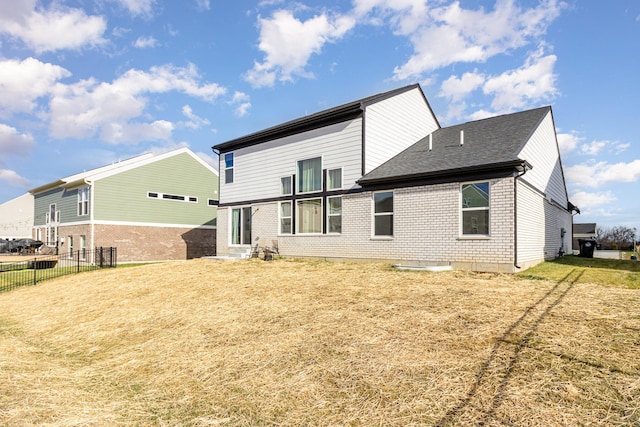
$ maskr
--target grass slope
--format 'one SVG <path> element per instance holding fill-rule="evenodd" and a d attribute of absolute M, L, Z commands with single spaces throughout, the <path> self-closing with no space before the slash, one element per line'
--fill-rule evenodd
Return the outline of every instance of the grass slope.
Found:
<path fill-rule="evenodd" d="M 571 266 L 557 280 L 533 280 L 516 276 L 456 272 L 436 273 L 394 271 L 383 265 L 280 260 L 267 263 L 256 260 L 228 263 L 194 260 L 86 273 L 0 294 L 0 424 L 22 426 L 184 425 L 189 426 L 308 425 L 399 426 L 422 425 L 636 425 L 640 423 L 640 312 L 640 292 L 624 286 L 584 283 L 587 267 Z"/>

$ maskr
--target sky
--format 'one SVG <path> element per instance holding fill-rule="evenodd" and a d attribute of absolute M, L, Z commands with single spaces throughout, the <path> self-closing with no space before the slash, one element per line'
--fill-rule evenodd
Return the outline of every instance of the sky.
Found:
<path fill-rule="evenodd" d="M 640 3 L 636 0 L 492 0 L 330 0 L 326 1 L 122 0 L 0 0 L 0 204 L 23 194 L 30 189 L 70 175 L 145 153 L 188 147 L 213 165 L 218 163 L 211 146 L 274 125 L 381 92 L 419 82 L 442 127 L 541 106 L 552 105 L 569 198 L 582 212 L 573 222 L 595 222 L 602 227 L 623 226 L 640 228 L 640 76 Z"/>

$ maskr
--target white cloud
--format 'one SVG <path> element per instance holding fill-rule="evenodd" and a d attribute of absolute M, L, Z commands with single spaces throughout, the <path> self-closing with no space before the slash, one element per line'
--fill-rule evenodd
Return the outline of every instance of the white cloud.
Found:
<path fill-rule="evenodd" d="M 0 182 L 2 182 L 9 186 L 16 187 L 29 187 L 29 181 L 25 178 L 16 173 L 15 171 L 7 169 L 0 169 Z"/>
<path fill-rule="evenodd" d="M 613 148 L 615 153 L 618 154 L 619 154 L 627 150 L 632 145 L 629 143 L 615 143 Z"/>
<path fill-rule="evenodd" d="M 135 16 L 147 16 L 151 15 L 156 2 L 155 0 L 115 0 L 115 2 L 119 4 L 124 8 L 131 14 Z"/>
<path fill-rule="evenodd" d="M 40 8 L 36 9 L 35 1 L 18 2 L 3 0 L 0 3 L 0 32 L 20 40 L 26 45 L 38 53 L 67 49 L 79 49 L 87 46 L 91 47 L 103 44 L 105 40 L 102 36 L 106 29 L 106 21 L 103 17 L 86 15 L 83 10 L 71 8 L 65 8 L 55 3 L 48 9 Z M 21 5 L 16 8 L 16 3 Z"/>
<path fill-rule="evenodd" d="M 33 137 L 28 133 L 21 133 L 16 129 L 10 126 L 0 123 L 0 154 L 3 158 L 9 155 L 25 156 L 29 152 L 35 147 L 35 142 Z"/>
<path fill-rule="evenodd" d="M 441 90 L 439 95 L 445 97 L 454 102 L 457 102 L 461 100 L 481 86 L 485 82 L 485 78 L 482 74 L 475 72 L 470 72 L 464 73 L 461 78 L 455 76 L 451 76 L 441 84 Z"/>
<path fill-rule="evenodd" d="M 210 0 L 196 0 L 196 5 L 199 10 L 210 10 Z"/>
<path fill-rule="evenodd" d="M 515 70 L 510 70 L 498 76 L 489 78 L 483 88 L 484 93 L 495 96 L 490 106 L 497 112 L 509 112 L 526 107 L 533 103 L 551 100 L 559 92 L 555 86 L 556 77 L 553 71 L 557 57 L 553 55 L 542 56 L 544 50 L 540 49 L 528 57 L 524 66 Z"/>
<path fill-rule="evenodd" d="M 144 116 L 149 99 L 145 96 L 173 91 L 211 102 L 224 94 L 226 89 L 216 84 L 202 84 L 196 67 L 192 65 L 182 68 L 169 65 L 165 65 L 150 68 L 149 72 L 131 69 L 111 83 L 99 83 L 92 79 L 81 81 L 72 85 L 57 85 L 50 103 L 51 114 L 50 133 L 57 138 L 87 138 L 99 134 L 103 140 L 111 143 L 130 142 L 145 140 L 167 140 L 171 135 L 173 125 L 163 120 L 139 123 L 133 121 Z"/>
<path fill-rule="evenodd" d="M 557 133 L 557 138 L 560 150 L 562 155 L 564 155 L 576 149 L 578 145 L 584 138 L 580 137 L 574 132 L 570 133 Z"/>
<path fill-rule="evenodd" d="M 579 207 L 582 211 L 585 209 L 591 209 L 600 206 L 605 205 L 617 200 L 616 196 L 610 191 L 600 192 L 593 192 L 577 191 L 571 195 L 570 199 L 573 204 Z"/>
<path fill-rule="evenodd" d="M 248 95 L 242 92 L 236 91 L 234 94 L 232 99 L 228 104 L 235 106 L 234 111 L 237 116 L 242 117 L 246 115 L 251 106 L 249 99 L 250 99 Z"/>
<path fill-rule="evenodd" d="M 311 55 L 320 53 L 324 45 L 340 39 L 355 25 L 355 21 L 347 16 L 330 16 L 326 14 L 317 15 L 305 21 L 298 20 L 289 10 L 278 10 L 272 14 L 270 18 L 259 18 L 260 36 L 259 48 L 265 55 L 265 60 L 261 63 L 255 62 L 254 67 L 245 74 L 245 80 L 255 87 L 272 86 L 276 80 L 283 81 L 291 81 L 295 76 L 309 78 L 314 74 L 305 69 Z"/>
<path fill-rule="evenodd" d="M 72 75 L 69 71 L 59 66 L 42 62 L 33 58 L 28 58 L 21 61 L 17 60 L 0 60 L 0 109 L 6 109 L 12 112 L 29 112 L 36 108 L 36 99 L 49 95 L 56 81 Z"/>
<path fill-rule="evenodd" d="M 634 160 L 628 163 L 622 162 L 613 164 L 603 161 L 597 162 L 593 161 L 564 168 L 565 176 L 568 181 L 577 186 L 596 188 L 608 184 L 637 182 L 640 178 L 640 160 Z"/>
<path fill-rule="evenodd" d="M 182 114 L 190 120 L 182 124 L 185 126 L 192 129 L 197 129 L 201 127 L 210 125 L 210 120 L 206 119 L 200 117 L 195 114 L 192 109 L 189 105 L 184 105 L 182 108 Z"/>
<path fill-rule="evenodd" d="M 133 46 L 137 48 L 152 48 L 158 45 L 158 40 L 151 36 L 140 36 L 134 43 L 133 41 Z"/>
<path fill-rule="evenodd" d="M 588 144 L 583 144 L 580 149 L 582 154 L 594 156 L 598 154 L 605 147 L 610 144 L 608 141 L 593 141 Z"/>
<path fill-rule="evenodd" d="M 413 1 L 395 2 L 397 6 L 391 6 L 391 1 L 381 1 L 361 0 L 356 3 L 356 10 L 365 13 L 377 7 L 378 15 L 387 20 L 394 26 L 397 34 L 409 37 L 412 43 L 414 53 L 406 63 L 394 69 L 394 79 L 401 80 L 415 78 L 441 67 L 460 62 L 484 62 L 494 56 L 528 44 L 545 33 L 548 26 L 559 14 L 564 5 L 555 0 L 541 1 L 537 7 L 523 10 L 515 5 L 513 0 L 498 0 L 493 11 L 485 12 L 483 8 L 477 10 L 463 9 L 458 1 L 445 6 L 435 7 L 425 10 L 423 2 Z"/>

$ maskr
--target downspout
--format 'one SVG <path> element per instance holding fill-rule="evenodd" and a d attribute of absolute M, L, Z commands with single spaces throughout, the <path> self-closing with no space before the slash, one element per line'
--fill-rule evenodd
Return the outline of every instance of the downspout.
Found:
<path fill-rule="evenodd" d="M 514 266 L 517 270 L 521 268 L 518 264 L 518 232 L 517 209 L 517 185 L 518 179 L 526 173 L 528 169 L 527 164 L 523 162 L 523 168 L 522 172 L 514 177 L 514 189 L 513 193 L 514 207 L 514 222 L 513 220 L 514 228 Z"/>

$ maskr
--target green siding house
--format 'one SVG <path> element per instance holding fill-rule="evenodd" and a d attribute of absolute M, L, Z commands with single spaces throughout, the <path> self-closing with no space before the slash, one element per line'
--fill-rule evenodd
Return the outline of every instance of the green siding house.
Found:
<path fill-rule="evenodd" d="M 216 222 L 218 198 L 218 175 L 216 170 L 186 148 L 158 155 L 147 154 L 61 179 L 30 190 L 34 197 L 34 238 L 41 240 L 49 247 L 56 247 L 60 253 L 80 250 L 90 256 L 91 248 L 117 246 L 119 261 L 140 261 L 186 259 L 216 254 Z"/>

